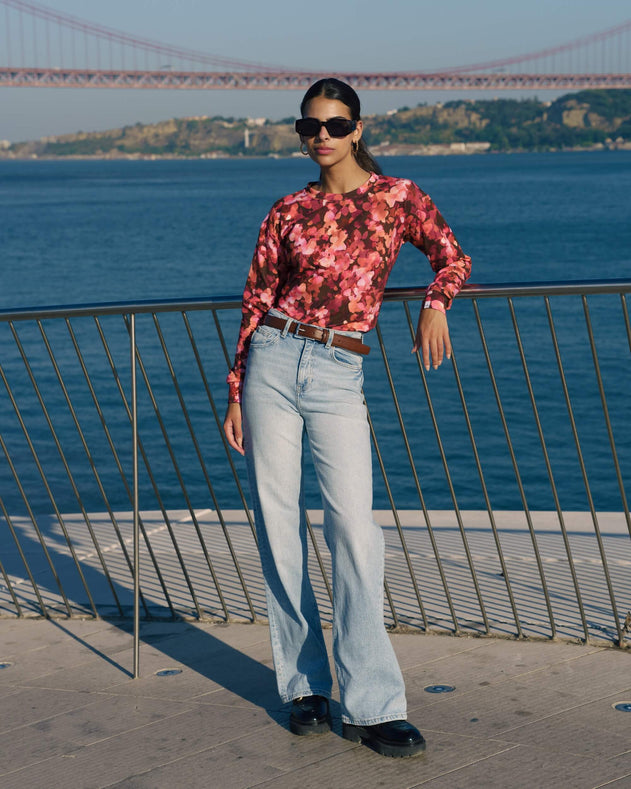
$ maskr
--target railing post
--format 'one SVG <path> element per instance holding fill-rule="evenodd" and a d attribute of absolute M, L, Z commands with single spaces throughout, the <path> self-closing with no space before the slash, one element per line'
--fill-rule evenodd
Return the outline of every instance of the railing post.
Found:
<path fill-rule="evenodd" d="M 131 382 L 132 428 L 132 455 L 133 477 L 133 558 L 134 575 L 133 582 L 134 586 L 133 595 L 133 679 L 139 678 L 139 599 L 140 595 L 139 572 L 140 559 L 139 552 L 139 506 L 138 483 L 138 439 L 137 406 L 136 357 L 135 315 L 131 312 L 130 319 Z"/>

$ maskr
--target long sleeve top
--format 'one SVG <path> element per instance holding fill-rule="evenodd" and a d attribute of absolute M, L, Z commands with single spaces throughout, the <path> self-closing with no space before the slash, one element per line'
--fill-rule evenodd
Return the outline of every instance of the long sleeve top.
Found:
<path fill-rule="evenodd" d="M 377 321 L 387 280 L 403 243 L 410 242 L 427 256 L 436 275 L 427 290 L 424 306 L 445 310 L 469 276 L 471 263 L 431 199 L 411 180 L 373 174 L 357 190 L 343 194 L 327 194 L 312 184 L 277 201 L 263 221 L 243 294 L 242 318 L 234 365 L 228 376 L 230 402 L 239 402 L 251 336 L 270 308 L 275 307 L 297 321 L 345 331 L 370 331 Z"/>

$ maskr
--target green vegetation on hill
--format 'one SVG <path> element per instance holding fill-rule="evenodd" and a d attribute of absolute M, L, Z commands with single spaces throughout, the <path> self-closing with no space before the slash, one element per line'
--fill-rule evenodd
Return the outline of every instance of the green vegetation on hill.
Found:
<path fill-rule="evenodd" d="M 485 143 L 490 150 L 550 150 L 613 146 L 631 147 L 631 90 L 589 90 L 563 96 L 551 103 L 532 99 L 459 100 L 437 105 L 420 105 L 415 108 L 405 107 L 385 115 L 375 115 L 367 119 L 365 135 L 369 145 L 380 146 L 382 153 L 397 147 L 402 152 L 428 145 L 449 145 L 465 143 Z M 172 156 L 189 157 L 290 155 L 297 152 L 298 144 L 291 117 L 278 122 L 216 117 L 171 119 L 151 125 L 137 124 L 103 132 L 79 133 L 14 144 L 0 151 L 3 157 L 74 156 L 114 157 L 121 156 Z"/>
<path fill-rule="evenodd" d="M 489 142 L 492 150 L 544 150 L 583 147 L 588 147 L 621 137 L 626 141 L 631 141 L 631 90 L 595 90 L 566 95 L 549 104 L 533 99 L 457 100 L 441 105 L 426 106 L 422 105 L 414 109 L 405 108 L 394 114 L 371 119 L 367 133 L 368 141 L 374 145 L 385 142 L 425 144 L 475 142 Z"/>

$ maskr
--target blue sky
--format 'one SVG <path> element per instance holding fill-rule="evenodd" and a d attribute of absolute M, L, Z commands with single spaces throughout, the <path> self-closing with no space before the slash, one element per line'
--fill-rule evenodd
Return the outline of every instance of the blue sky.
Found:
<path fill-rule="evenodd" d="M 428 70 L 525 53 L 566 42 L 614 26 L 631 17 L 629 0 L 531 0 L 524 2 L 509 0 L 315 0 L 308 3 L 291 0 L 240 0 L 236 2 L 208 0 L 47 0 L 47 4 L 56 10 L 139 36 L 222 56 L 319 71 L 353 69 L 368 71 Z M 173 91 L 0 88 L 0 139 L 21 140 L 52 134 L 110 128 L 137 122 L 152 122 L 173 117 L 214 114 L 278 118 L 295 114 L 301 95 L 296 91 Z M 465 97 L 491 98 L 493 94 L 365 91 L 362 96 L 364 115 L 406 105 Z M 6 65 L 5 36 L 0 33 L 0 64 Z M 0 5 L 0 32 L 4 26 L 4 7 Z M 539 98 L 552 98 L 554 94 L 542 93 Z"/>

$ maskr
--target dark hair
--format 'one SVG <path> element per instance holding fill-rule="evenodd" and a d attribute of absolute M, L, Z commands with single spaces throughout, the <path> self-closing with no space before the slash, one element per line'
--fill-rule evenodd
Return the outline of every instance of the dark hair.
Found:
<path fill-rule="evenodd" d="M 330 77 L 318 80 L 308 89 L 303 98 L 300 107 L 302 117 L 304 117 L 308 103 L 316 97 L 324 97 L 328 99 L 340 101 L 349 108 L 352 120 L 360 121 L 360 101 L 358 95 L 351 86 L 336 78 Z M 374 158 L 370 153 L 363 139 L 361 137 L 357 144 L 357 149 L 352 152 L 358 164 L 366 171 L 381 174 L 382 170 Z"/>

